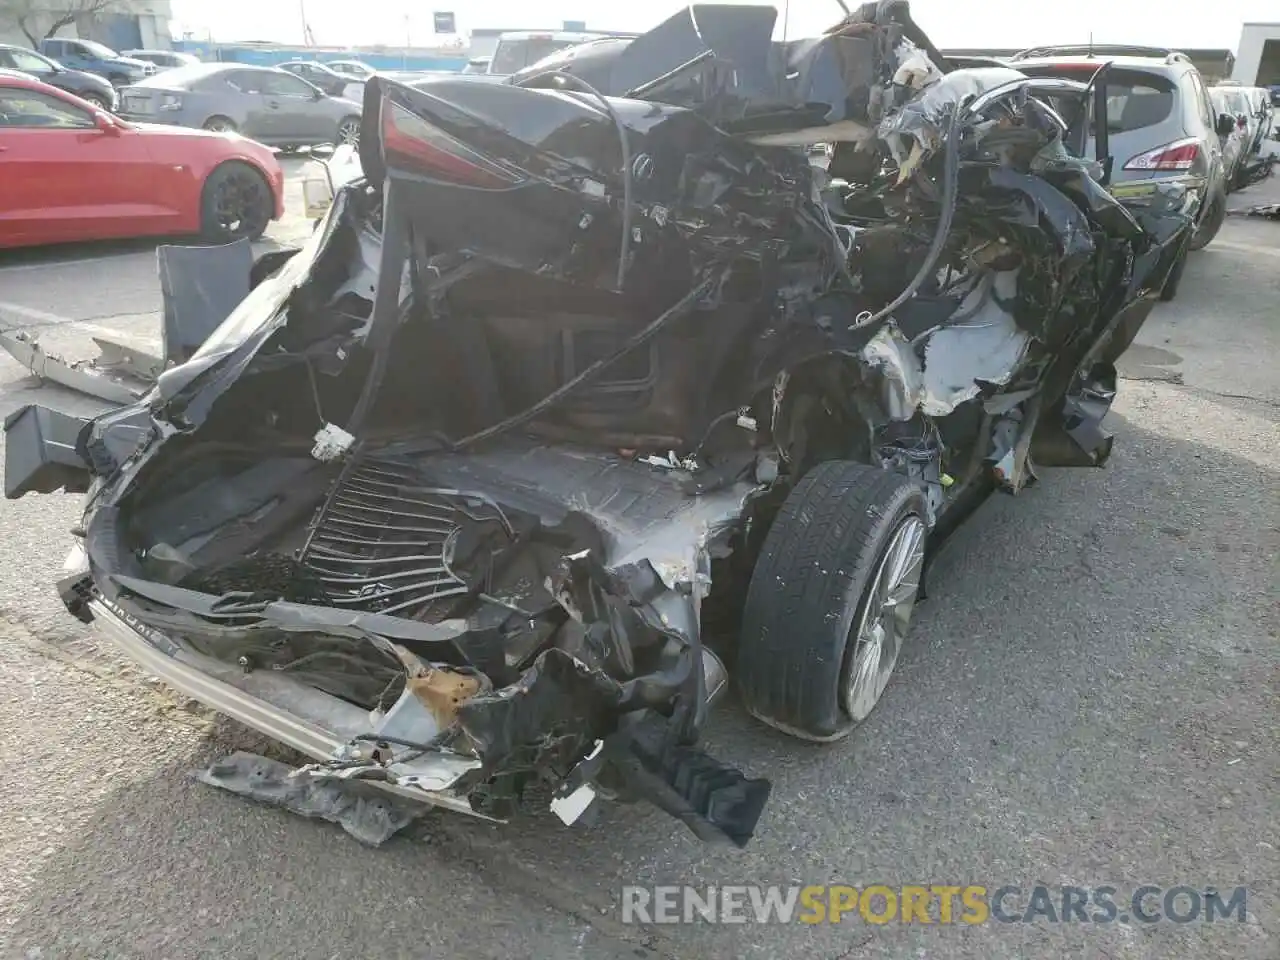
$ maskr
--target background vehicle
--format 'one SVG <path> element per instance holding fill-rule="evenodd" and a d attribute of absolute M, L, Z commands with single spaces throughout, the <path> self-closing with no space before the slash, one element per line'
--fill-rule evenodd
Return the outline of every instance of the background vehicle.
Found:
<path fill-rule="evenodd" d="M 1009 66 L 1006 62 L 993 57 L 966 55 L 955 55 L 945 54 L 948 63 L 955 69 L 965 69 L 989 67 L 1004 67 Z"/>
<path fill-rule="evenodd" d="M 60 38 L 45 38 L 40 42 L 39 51 L 69 68 L 103 76 L 116 86 L 139 81 L 158 72 L 156 65 L 143 60 L 126 57 L 99 43 L 87 40 Z"/>
<path fill-rule="evenodd" d="M 118 107 L 118 95 L 112 84 L 101 76 L 65 67 L 46 57 L 27 48 L 0 44 L 0 68 L 19 71 L 87 101 L 99 109 L 113 111 Z"/>
<path fill-rule="evenodd" d="M 1256 152 L 1261 142 L 1273 135 L 1275 110 L 1271 103 L 1268 91 L 1259 87 L 1247 87 L 1242 90 L 1249 111 L 1248 115 L 1251 136 L 1248 148 L 1250 152 Z"/>
<path fill-rule="evenodd" d="M 151 63 L 157 67 L 157 72 L 165 70 L 200 63 L 199 58 L 191 54 L 176 51 L 154 50 L 144 50 L 122 51 L 123 56 Z"/>
<path fill-rule="evenodd" d="M 303 79 L 332 96 L 343 96 L 352 79 L 341 74 L 320 63 L 303 61 L 289 61 L 279 65 L 279 68 Z"/>
<path fill-rule="evenodd" d="M 511 32 L 501 36 L 484 72 L 490 75 L 506 76 L 514 73 L 562 49 L 592 40 L 600 39 L 609 35 L 598 33 L 568 32 Z"/>
<path fill-rule="evenodd" d="M 121 115 L 133 121 L 162 123 L 225 132 L 237 132 L 266 144 L 288 147 L 326 143 L 355 143 L 359 137 L 361 105 L 352 101 L 331 97 L 306 81 L 283 70 L 226 63 L 210 63 L 176 69 L 121 90 Z"/>
<path fill-rule="evenodd" d="M 1159 182 L 1180 181 L 1199 196 L 1201 211 L 1191 249 L 1203 249 L 1218 232 L 1225 217 L 1227 184 L 1222 142 L 1236 127 L 1236 118 L 1217 115 L 1200 74 L 1185 54 L 1159 48 L 1093 45 L 1031 48 L 1010 58 L 1009 66 L 1033 76 L 1060 76 L 1086 81 L 1101 67 L 1108 64 L 1106 134 L 1109 154 L 1114 158 L 1110 189 L 1120 199 L 1148 196 Z M 1092 151 L 1098 133 L 1096 117 L 1091 126 L 1086 154 Z"/>
<path fill-rule="evenodd" d="M 218 242 L 260 235 L 271 220 L 283 214 L 283 172 L 269 149 L 242 138 L 159 127 L 137 127 L 95 109 L 91 104 L 34 79 L 0 76 L 0 247 L 150 235 L 199 234 Z"/>
<path fill-rule="evenodd" d="M 1241 166 L 1244 162 L 1251 139 L 1247 116 L 1248 104 L 1239 88 L 1215 87 L 1209 89 L 1209 97 L 1217 114 L 1229 115 L 1236 120 L 1233 131 L 1222 138 L 1224 175 L 1228 194 L 1235 189 Z"/>
<path fill-rule="evenodd" d="M 353 80 L 362 81 L 366 80 L 377 72 L 374 68 L 358 60 L 336 60 L 332 61 L 326 61 L 325 65 L 331 70 Z"/>

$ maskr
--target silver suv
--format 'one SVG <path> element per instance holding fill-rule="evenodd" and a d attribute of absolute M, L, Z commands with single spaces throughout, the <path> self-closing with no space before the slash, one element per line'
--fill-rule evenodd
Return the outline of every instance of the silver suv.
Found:
<path fill-rule="evenodd" d="M 1041 47 L 1023 51 L 1010 58 L 1009 65 L 1032 76 L 1055 76 L 1087 81 L 1104 65 L 1109 68 L 1098 78 L 1105 84 L 1106 122 L 1104 151 L 1111 159 L 1111 192 L 1119 198 L 1140 200 L 1157 182 L 1174 180 L 1183 183 L 1200 198 L 1199 225 L 1190 245 L 1194 251 L 1207 246 L 1221 227 L 1226 214 L 1226 174 L 1223 159 L 1223 141 L 1235 130 L 1235 118 L 1216 114 L 1201 75 L 1185 54 L 1158 48 L 1095 45 L 1091 47 Z M 1087 157 L 1096 155 L 1098 132 L 1095 115 L 1085 147 Z"/>

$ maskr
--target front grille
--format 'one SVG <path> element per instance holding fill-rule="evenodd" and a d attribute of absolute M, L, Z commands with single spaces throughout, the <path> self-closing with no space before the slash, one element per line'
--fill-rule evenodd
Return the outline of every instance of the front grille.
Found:
<path fill-rule="evenodd" d="M 389 460 L 366 460 L 340 480 L 316 518 L 298 559 L 318 578 L 332 605 L 426 621 L 441 619 L 450 600 L 468 594 L 487 573 L 494 551 L 514 539 L 513 529 L 500 508 L 486 498 L 424 485 L 411 466 Z"/>

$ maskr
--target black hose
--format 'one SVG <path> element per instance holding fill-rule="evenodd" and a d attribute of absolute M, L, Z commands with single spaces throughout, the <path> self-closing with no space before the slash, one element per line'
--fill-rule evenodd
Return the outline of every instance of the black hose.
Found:
<path fill-rule="evenodd" d="M 644 328 L 636 333 L 612 354 L 593 363 L 580 373 L 532 406 L 515 415 L 456 442 L 453 446 L 454 451 L 473 445 L 525 424 L 537 417 L 607 367 L 650 340 L 673 318 L 682 312 L 713 286 L 716 278 L 712 276 L 696 286 Z"/>
<path fill-rule="evenodd" d="M 616 112 L 603 93 L 581 78 L 563 71 L 549 70 L 519 81 L 519 85 L 527 86 L 536 81 L 553 77 L 575 84 L 580 91 L 598 99 L 612 121 L 618 134 L 621 155 L 623 192 L 622 234 L 615 284 L 617 292 L 623 292 L 630 254 L 632 222 L 632 182 L 631 155 L 626 129 Z"/>
<path fill-rule="evenodd" d="M 881 321 L 899 307 L 913 297 L 927 278 L 932 275 L 950 232 L 958 199 L 958 184 L 960 125 L 959 120 L 965 108 L 963 102 L 956 102 L 945 144 L 943 180 L 940 217 L 925 259 L 917 273 L 900 295 L 876 313 L 856 318 L 850 329 L 859 329 Z"/>

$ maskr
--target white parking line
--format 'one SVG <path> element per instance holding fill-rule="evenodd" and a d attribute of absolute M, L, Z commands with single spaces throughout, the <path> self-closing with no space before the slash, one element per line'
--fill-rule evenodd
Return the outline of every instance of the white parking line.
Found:
<path fill-rule="evenodd" d="M 0 300 L 0 313 L 9 313 L 45 324 L 63 324 L 74 323 L 75 319 L 15 303 Z"/>
<path fill-rule="evenodd" d="M 97 324 L 88 320 L 81 320 L 6 301 L 0 301 L 0 314 L 8 313 L 27 318 L 41 325 L 73 326 L 84 333 L 113 338 L 129 337 L 128 333 L 108 326 Z"/>
<path fill-rule="evenodd" d="M 6 264 L 0 263 L 0 273 L 28 271 L 50 269 L 63 269 L 76 266 L 114 261 L 118 261 L 125 257 L 147 255 L 155 256 L 152 250 L 144 251 L 130 251 L 94 257 L 61 259 L 56 261 L 25 264 Z"/>

